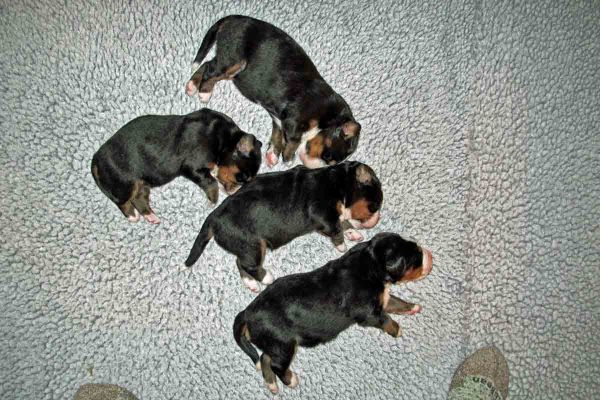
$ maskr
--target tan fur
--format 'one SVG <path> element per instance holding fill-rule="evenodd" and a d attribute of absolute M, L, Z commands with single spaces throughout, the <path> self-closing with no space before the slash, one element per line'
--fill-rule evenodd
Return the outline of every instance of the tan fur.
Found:
<path fill-rule="evenodd" d="M 364 199 L 360 199 L 350 206 L 352 219 L 361 221 L 365 221 L 369 219 L 372 215 L 368 208 L 369 203 Z"/>
<path fill-rule="evenodd" d="M 420 266 L 416 268 L 413 268 L 410 270 L 402 277 L 401 281 L 405 282 L 419 280 L 423 275 L 423 266 Z"/>
<path fill-rule="evenodd" d="M 230 190 L 234 187 L 237 186 L 237 182 L 235 176 L 239 171 L 239 168 L 235 165 L 230 165 L 228 166 L 223 166 L 219 167 L 217 174 L 217 178 L 225 188 L 226 190 Z"/>
<path fill-rule="evenodd" d="M 374 173 L 372 169 L 366 165 L 362 164 L 363 165 L 359 165 L 356 169 L 356 178 L 359 183 L 364 184 L 369 184 L 371 181 Z"/>
<path fill-rule="evenodd" d="M 387 306 L 390 299 L 390 292 L 391 284 L 387 283 L 386 283 L 384 289 L 380 295 L 380 304 L 384 310 Z"/>
<path fill-rule="evenodd" d="M 324 144 L 322 135 L 318 135 L 308 142 L 310 144 L 309 147 L 310 149 L 308 153 L 308 156 L 312 158 L 321 158 L 321 156 L 323 152 Z"/>

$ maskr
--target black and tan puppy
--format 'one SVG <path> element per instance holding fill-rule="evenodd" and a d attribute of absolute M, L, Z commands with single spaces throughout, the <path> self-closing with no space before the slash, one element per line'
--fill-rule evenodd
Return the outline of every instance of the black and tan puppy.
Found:
<path fill-rule="evenodd" d="M 260 175 L 226 200 L 207 217 L 185 263 L 189 267 L 196 262 L 212 237 L 225 250 L 237 256 L 237 265 L 244 283 L 252 291 L 259 291 L 258 281 L 269 285 L 274 277 L 262 267 L 267 249 L 276 249 L 298 237 L 316 231 L 330 237 L 338 250 L 345 252 L 344 229 L 349 228 L 346 232 L 346 237 L 351 240 L 362 240 L 362 235 L 353 229 L 372 228 L 379 220 L 379 212 L 383 198 L 380 182 L 370 167 L 358 162 L 344 162 L 334 166 L 311 170 L 300 165 L 287 171 Z"/>
<path fill-rule="evenodd" d="M 301 160 L 307 167 L 314 168 L 341 162 L 354 152 L 357 146 L 361 127 L 355 120 L 349 106 L 339 94 L 334 91 L 318 72 L 314 64 L 297 42 L 280 29 L 268 23 L 249 17 L 232 15 L 218 21 L 207 31 L 194 61 L 192 77 L 186 86 L 186 93 L 191 96 L 198 91 L 201 101 L 208 102 L 215 84 L 221 80 L 231 80 L 245 97 L 265 108 L 272 118 L 272 136 L 266 158 L 269 166 L 275 165 L 281 152 L 285 162 L 291 161 L 298 147 Z M 215 42 L 217 46 L 215 58 L 201 64 Z"/>
<path fill-rule="evenodd" d="M 391 284 L 422 279 L 432 271 L 432 255 L 430 251 L 393 233 L 379 233 L 370 241 L 357 245 L 343 256 L 311 272 L 290 275 L 277 279 L 250 303 L 248 307 L 237 315 L 233 328 L 236 342 L 262 372 L 269 389 L 274 393 L 278 391 L 276 376 L 287 386 L 294 387 L 298 384 L 298 377 L 289 368 L 298 346 L 311 347 L 330 341 L 353 324 L 380 329 L 392 336 L 397 337 L 401 335 L 401 328 L 388 314 L 413 314 L 420 311 L 420 306 L 406 302 L 390 294 Z M 260 358 L 255 346 L 263 352 Z"/>
<path fill-rule="evenodd" d="M 185 176 L 203 189 L 211 202 L 217 202 L 219 188 L 217 179 L 228 193 L 232 193 L 241 185 L 253 179 L 256 175 L 261 163 L 261 143 L 252 135 L 244 132 L 226 115 L 207 109 L 203 109 L 186 115 L 149 115 L 136 118 L 118 130 L 93 156 L 91 168 L 94 179 L 104 194 L 117 205 L 123 214 L 132 222 L 137 222 L 140 214 L 149 222 L 156 224 L 161 222 L 150 207 L 149 201 L 150 189 L 167 183 L 179 176 Z M 211 174 L 216 175 L 217 181 Z"/>

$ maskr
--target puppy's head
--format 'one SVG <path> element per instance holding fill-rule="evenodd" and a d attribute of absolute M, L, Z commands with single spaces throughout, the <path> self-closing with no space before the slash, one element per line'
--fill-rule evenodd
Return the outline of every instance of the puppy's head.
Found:
<path fill-rule="evenodd" d="M 379 222 L 380 216 L 380 211 L 383 199 L 383 193 L 381 188 L 381 184 L 374 172 L 368 165 L 358 162 L 347 162 L 339 166 L 346 170 L 346 177 L 345 198 L 343 202 L 337 205 L 341 220 L 347 220 L 355 229 L 368 229 L 372 228 Z"/>
<path fill-rule="evenodd" d="M 237 142 L 233 149 L 229 149 L 222 156 L 218 168 L 216 177 L 228 194 L 233 194 L 244 184 L 252 180 L 256 177 L 258 171 L 261 163 L 261 150 L 262 144 L 253 134 L 244 133 Z"/>
<path fill-rule="evenodd" d="M 299 156 L 304 165 L 310 168 L 316 168 L 328 165 L 334 165 L 343 161 L 351 155 L 356 150 L 358 143 L 361 128 L 360 124 L 355 121 L 347 121 L 339 125 L 320 130 L 318 134 L 311 139 L 307 141 L 305 145 L 299 149 Z"/>
<path fill-rule="evenodd" d="M 407 240 L 397 234 L 391 233 L 380 233 L 373 237 L 369 245 L 369 250 L 379 266 L 385 269 L 385 281 L 395 283 L 420 280 L 426 277 L 432 270 L 432 252 L 413 241 Z"/>

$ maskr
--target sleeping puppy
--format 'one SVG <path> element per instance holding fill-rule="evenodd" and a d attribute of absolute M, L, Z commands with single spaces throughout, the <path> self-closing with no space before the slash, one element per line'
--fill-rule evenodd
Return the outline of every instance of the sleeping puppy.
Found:
<path fill-rule="evenodd" d="M 313 63 L 298 43 L 280 29 L 268 23 L 249 17 L 232 15 L 217 21 L 208 31 L 201 44 L 193 64 L 193 75 L 186 85 L 186 93 L 190 96 L 198 92 L 201 101 L 208 102 L 216 83 L 221 80 L 232 80 L 234 84 L 245 97 L 265 108 L 272 118 L 272 135 L 266 158 L 269 166 L 274 166 L 282 152 L 284 161 L 291 162 L 298 147 L 301 160 L 310 169 L 341 162 L 354 152 L 357 146 L 361 127 L 354 119 L 351 109 L 341 96 L 332 89 L 319 73 Z M 217 46 L 215 58 L 201 64 L 215 42 Z"/>
<path fill-rule="evenodd" d="M 261 163 L 261 143 L 252 135 L 244 132 L 226 115 L 207 109 L 203 109 L 186 115 L 147 115 L 136 118 L 118 130 L 93 156 L 91 170 L 96 183 L 105 195 L 116 204 L 130 222 L 138 222 L 140 213 L 149 223 L 157 224 L 161 222 L 149 206 L 150 189 L 167 183 L 179 176 L 185 176 L 203 189 L 210 201 L 215 204 L 218 200 L 219 182 L 228 193 L 232 193 L 241 185 L 253 179 L 256 175 Z"/>
<path fill-rule="evenodd" d="M 394 233 L 379 233 L 370 241 L 359 244 L 343 256 L 314 271 L 290 275 L 278 279 L 253 300 L 248 307 L 236 316 L 233 328 L 235 340 L 240 347 L 262 371 L 263 376 L 271 392 L 278 393 L 276 376 L 288 387 L 298 386 L 298 376 L 289 368 L 298 346 L 311 347 L 330 341 L 353 324 L 380 329 L 394 337 L 401 336 L 401 328 L 388 314 L 413 314 L 420 311 L 420 306 L 406 302 L 390 294 L 391 284 L 422 279 L 432 271 L 432 252 Z M 255 346 L 263 352 L 260 358 Z"/>
<path fill-rule="evenodd" d="M 383 196 L 380 183 L 370 166 L 357 162 L 345 162 L 334 166 L 313 170 L 298 166 L 287 171 L 259 175 L 234 195 L 229 197 L 207 217 L 185 263 L 189 267 L 197 261 L 209 241 L 214 237 L 216 242 L 227 251 L 237 256 L 237 264 L 243 282 L 252 291 L 259 292 L 258 281 L 269 285 L 274 277 L 262 267 L 267 249 L 276 249 L 301 236 L 316 231 L 330 237 L 339 251 L 345 251 L 344 228 L 351 228 L 346 233 L 349 240 L 362 240 L 362 236 L 353 229 L 372 228 L 378 223 Z"/>

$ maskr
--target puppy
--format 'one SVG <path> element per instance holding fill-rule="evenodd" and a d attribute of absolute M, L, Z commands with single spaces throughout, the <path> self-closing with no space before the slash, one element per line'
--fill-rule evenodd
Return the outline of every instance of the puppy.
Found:
<path fill-rule="evenodd" d="M 201 102 L 208 102 L 216 83 L 221 80 L 233 80 L 234 84 L 245 97 L 265 108 L 272 118 L 272 135 L 266 158 L 269 166 L 275 166 L 282 152 L 284 161 L 291 162 L 298 147 L 301 160 L 307 167 L 314 168 L 341 162 L 354 152 L 357 146 L 361 127 L 354 119 L 351 109 L 341 96 L 332 89 L 319 73 L 313 63 L 298 43 L 280 29 L 268 23 L 249 17 L 232 15 L 218 21 L 207 31 L 193 64 L 193 75 L 186 85 L 186 93 L 191 96 L 198 91 Z M 211 47 L 217 43 L 216 55 L 214 59 L 201 64 Z"/>
<path fill-rule="evenodd" d="M 198 185 L 206 194 L 211 203 L 217 203 L 219 187 L 217 181 L 210 173 L 214 173 L 227 192 L 232 193 L 241 185 L 253 179 L 256 175 L 261 163 L 261 143 L 252 135 L 244 132 L 226 115 L 207 109 L 203 109 L 186 115 L 149 115 L 136 118 L 118 130 L 93 156 L 91 170 L 96 183 L 105 195 L 118 206 L 122 213 L 132 222 L 137 222 L 140 214 L 150 223 L 157 224 L 161 222 L 151 209 L 149 202 L 150 188 L 164 185 L 179 176 L 184 176 Z"/>
<path fill-rule="evenodd" d="M 394 233 L 379 233 L 370 241 L 357 245 L 343 256 L 312 272 L 289 275 L 278 279 L 251 302 L 249 306 L 236 316 L 233 328 L 235 340 L 239 346 L 261 370 L 269 389 L 276 394 L 278 389 L 275 375 L 287 386 L 294 387 L 298 384 L 298 377 L 289 368 L 298 346 L 311 347 L 333 340 L 337 335 L 355 323 L 367 327 L 375 327 L 394 337 L 401 336 L 401 328 L 388 314 L 413 314 L 420 311 L 420 306 L 406 302 L 390 294 L 390 285 L 402 282 L 418 280 L 428 275 L 432 269 L 432 252 Z M 260 358 L 255 346 L 263 352 Z"/>
<path fill-rule="evenodd" d="M 316 231 L 330 237 L 339 251 L 345 251 L 344 228 L 353 228 L 346 233 L 349 240 L 362 240 L 362 236 L 353 229 L 373 228 L 379 220 L 383 196 L 380 182 L 370 167 L 358 162 L 346 162 L 330 167 L 312 170 L 301 166 L 286 171 L 260 175 L 234 195 L 227 199 L 207 217 L 185 263 L 189 267 L 197 261 L 207 244 L 213 237 L 221 247 L 237 256 L 237 264 L 243 282 L 252 291 L 259 292 L 258 281 L 269 285 L 274 277 L 262 267 L 267 248 L 276 249 L 300 236 Z"/>

